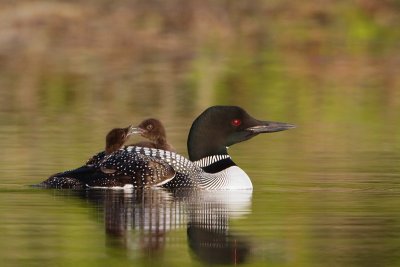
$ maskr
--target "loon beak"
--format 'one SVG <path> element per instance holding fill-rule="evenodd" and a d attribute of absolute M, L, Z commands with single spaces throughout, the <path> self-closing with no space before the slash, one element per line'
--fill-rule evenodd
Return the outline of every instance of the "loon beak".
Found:
<path fill-rule="evenodd" d="M 130 124 L 128 133 L 129 135 L 136 134 L 141 134 L 145 132 L 142 128 L 138 127 L 134 127 L 131 125 Z"/>
<path fill-rule="evenodd" d="M 294 128 L 296 128 L 296 126 L 292 124 L 279 122 L 263 121 L 259 121 L 259 125 L 247 128 L 246 131 L 249 131 L 255 134 L 264 133 L 268 133 L 282 131 Z"/>

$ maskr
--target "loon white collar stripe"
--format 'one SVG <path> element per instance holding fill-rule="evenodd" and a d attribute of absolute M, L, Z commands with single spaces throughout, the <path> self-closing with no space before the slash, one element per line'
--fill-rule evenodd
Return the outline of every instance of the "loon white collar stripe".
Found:
<path fill-rule="evenodd" d="M 203 168 L 204 167 L 208 166 L 214 163 L 224 159 L 230 158 L 230 156 L 228 155 L 214 155 L 212 156 L 208 156 L 199 160 L 194 162 L 194 164 L 198 166 Z"/>

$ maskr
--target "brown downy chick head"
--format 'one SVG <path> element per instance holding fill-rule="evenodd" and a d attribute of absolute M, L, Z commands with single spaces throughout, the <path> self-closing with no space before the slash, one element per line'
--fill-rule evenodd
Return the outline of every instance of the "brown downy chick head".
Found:
<path fill-rule="evenodd" d="M 109 154 L 116 151 L 120 149 L 128 139 L 131 134 L 133 134 L 132 130 L 133 128 L 131 125 L 125 128 L 115 128 L 110 131 L 106 136 L 106 146 L 105 148 L 106 154 Z"/>
<path fill-rule="evenodd" d="M 152 118 L 143 121 L 139 124 L 137 128 L 141 129 L 140 134 L 141 136 L 148 139 L 152 141 L 156 141 L 160 139 L 166 139 L 166 133 L 165 129 L 163 125 L 159 120 Z"/>

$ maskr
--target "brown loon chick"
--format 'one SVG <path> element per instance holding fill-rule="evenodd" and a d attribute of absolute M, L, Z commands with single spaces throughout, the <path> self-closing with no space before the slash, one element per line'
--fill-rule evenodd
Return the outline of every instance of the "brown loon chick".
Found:
<path fill-rule="evenodd" d="M 129 139 L 130 135 L 137 133 L 137 129 L 131 125 L 125 128 L 115 128 L 108 132 L 106 136 L 106 141 L 105 150 L 95 155 L 86 162 L 86 165 L 92 165 L 100 163 L 105 157 L 106 156 L 122 148 L 125 142 Z"/>
<path fill-rule="evenodd" d="M 150 141 L 142 141 L 129 146 L 136 146 L 153 148 L 160 149 L 168 151 L 176 152 L 173 146 L 167 142 L 166 131 L 162 123 L 158 120 L 153 118 L 148 119 L 144 120 L 135 128 L 135 133 L 139 134 Z"/>
<path fill-rule="evenodd" d="M 124 144 L 132 134 L 136 133 L 136 129 L 131 125 L 125 128 L 116 128 L 111 130 L 106 136 L 106 142 L 105 151 L 106 155 L 110 154 L 118 150 L 123 147 Z"/>

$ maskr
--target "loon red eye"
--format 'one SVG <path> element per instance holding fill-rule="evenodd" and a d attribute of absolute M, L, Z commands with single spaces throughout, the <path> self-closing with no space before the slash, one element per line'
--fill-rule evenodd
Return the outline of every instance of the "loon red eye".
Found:
<path fill-rule="evenodd" d="M 231 122 L 232 125 L 236 127 L 240 125 L 241 125 L 242 121 L 239 119 L 233 119 Z"/>

